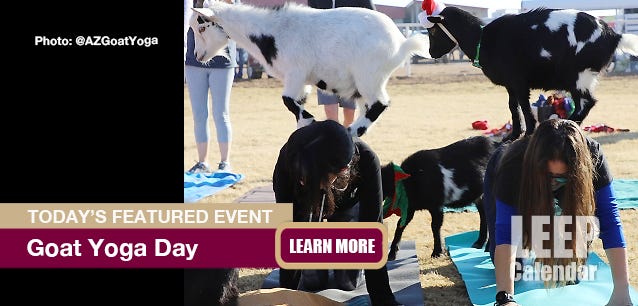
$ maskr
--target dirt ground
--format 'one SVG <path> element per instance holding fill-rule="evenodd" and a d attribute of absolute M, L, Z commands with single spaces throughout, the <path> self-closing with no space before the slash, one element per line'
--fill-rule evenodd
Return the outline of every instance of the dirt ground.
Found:
<path fill-rule="evenodd" d="M 490 128 L 499 128 L 510 119 L 507 103 L 507 94 L 504 88 L 492 84 L 468 62 L 454 62 L 446 64 L 418 64 L 407 67 L 399 68 L 390 80 L 387 89 L 391 99 L 391 105 L 362 139 L 375 150 L 383 164 L 392 161 L 398 162 L 417 150 L 439 147 L 483 132 L 471 129 L 471 122 L 486 119 Z M 278 80 L 265 76 L 261 79 L 235 82 L 231 96 L 231 118 L 233 133 L 231 161 L 234 172 L 245 174 L 245 180 L 200 202 L 208 203 L 231 203 L 251 189 L 269 184 L 279 149 L 296 127 L 294 117 L 285 108 L 281 99 L 282 83 Z M 635 118 L 638 102 L 638 75 L 612 75 L 602 74 L 595 95 L 599 101 L 583 124 L 585 126 L 602 123 L 615 128 L 625 128 L 631 131 L 608 134 L 588 134 L 601 143 L 615 178 L 638 179 L 638 122 Z M 430 215 L 426 212 L 418 212 L 404 233 L 403 240 L 416 240 L 420 267 L 420 278 L 426 305 L 470 305 L 464 284 L 451 260 L 446 256 L 434 259 L 429 257 L 432 250 L 432 235 L 430 229 Z M 631 286 L 638 289 L 638 217 L 638 210 L 622 210 L 621 215 L 628 244 Z M 442 230 L 442 236 L 478 229 L 479 218 L 477 213 L 447 213 Z M 184 101 L 184 170 L 190 168 L 197 158 L 188 93 L 185 86 Z M 258 289 L 270 269 L 242 269 L 240 273 L 240 288 L 242 293 Z M 319 119 L 325 118 L 322 109 L 316 105 L 316 95 L 314 91 L 308 98 L 307 109 Z M 215 164 L 220 156 L 214 141 L 210 148 L 210 162 Z M 384 220 L 390 233 L 394 233 L 397 216 Z M 599 240 L 594 245 L 594 249 L 602 258 L 606 259 Z M 535 100 L 542 91 L 532 91 L 531 99 Z M 213 138 L 215 134 L 214 125 L 210 125 Z"/>

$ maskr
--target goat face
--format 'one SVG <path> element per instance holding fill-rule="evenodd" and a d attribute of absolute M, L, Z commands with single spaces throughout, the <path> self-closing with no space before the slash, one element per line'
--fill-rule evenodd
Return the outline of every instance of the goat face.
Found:
<path fill-rule="evenodd" d="M 429 54 L 434 58 L 439 58 L 447 54 L 455 47 L 456 47 L 456 43 L 442 30 L 439 24 L 443 24 L 443 20 L 444 20 L 442 16 L 434 16 L 428 17 L 428 21 L 431 21 L 435 25 L 428 29 L 428 34 L 430 43 Z"/>
<path fill-rule="evenodd" d="M 217 23 L 213 11 L 207 8 L 194 8 L 195 14 L 192 15 L 189 23 L 194 33 L 195 43 L 194 53 L 197 60 L 203 62 L 207 62 L 216 55 L 229 56 L 224 52 L 224 48 L 228 43 L 229 37 Z"/>

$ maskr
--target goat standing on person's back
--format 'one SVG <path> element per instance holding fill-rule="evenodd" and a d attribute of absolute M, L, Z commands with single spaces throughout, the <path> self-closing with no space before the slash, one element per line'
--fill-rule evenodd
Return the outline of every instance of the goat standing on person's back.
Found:
<path fill-rule="evenodd" d="M 479 248 L 483 247 L 487 238 L 487 226 L 482 205 L 483 181 L 486 166 L 491 154 L 495 149 L 498 143 L 484 136 L 476 136 L 455 142 L 445 147 L 418 151 L 409 156 L 401 163 L 400 167 L 409 177 L 401 180 L 404 187 L 407 204 L 407 211 L 402 211 L 390 248 L 388 260 L 394 260 L 402 234 L 417 210 L 428 210 L 432 218 L 431 226 L 434 242 L 432 257 L 438 257 L 443 253 L 440 230 L 443 224 L 444 208 L 461 208 L 474 203 L 477 207 L 480 217 L 480 235 L 472 247 Z M 382 167 L 382 176 L 383 196 L 387 199 L 394 199 L 398 189 L 393 162 Z M 402 205 L 398 203 L 391 203 L 396 207 Z"/>
<path fill-rule="evenodd" d="M 539 8 L 522 14 L 501 16 L 486 25 L 477 17 L 456 7 L 446 7 L 431 0 L 427 0 L 423 2 L 424 11 L 419 17 L 428 29 L 431 57 L 438 58 L 446 54 L 458 45 L 492 83 L 506 87 L 509 97 L 509 108 L 511 113 L 513 126 L 512 131 L 504 140 L 517 139 L 522 132 L 518 109 L 519 105 L 524 117 L 527 136 L 532 134 L 536 125 L 536 121 L 532 113 L 529 101 L 531 89 L 556 90 L 565 90 L 570 92 L 575 103 L 575 109 L 569 119 L 581 124 L 597 101 L 593 95 L 599 73 L 605 69 L 611 61 L 617 49 L 638 56 L 638 36 L 629 34 L 617 34 L 605 21 L 580 11 L 572 10 Z"/>
<path fill-rule="evenodd" d="M 362 136 L 389 105 L 390 101 L 385 87 L 392 72 L 401 66 L 413 53 L 428 57 L 426 37 L 415 36 L 406 39 L 391 19 L 383 13 L 363 8 L 344 7 L 328 10 L 315 9 L 294 3 L 288 3 L 279 8 L 260 8 L 248 5 L 231 5 L 216 1 L 208 1 L 208 8 L 196 9 L 190 24 L 195 31 L 196 54 L 199 60 L 205 61 L 222 51 L 229 39 L 236 41 L 238 46 L 244 48 L 262 64 L 267 73 L 283 81 L 283 103 L 295 116 L 298 128 L 307 125 L 316 119 L 303 108 L 311 84 L 345 98 L 356 100 L 361 107 L 359 117 L 348 128 L 351 135 Z"/>

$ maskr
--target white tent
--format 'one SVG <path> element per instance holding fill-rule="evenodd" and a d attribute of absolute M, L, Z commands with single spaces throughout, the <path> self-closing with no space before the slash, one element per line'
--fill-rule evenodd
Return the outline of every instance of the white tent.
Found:
<path fill-rule="evenodd" d="M 598 10 L 615 9 L 638 8 L 638 1 L 634 0 L 525 0 L 521 1 L 521 9 L 524 11 L 540 7 L 553 8 L 561 8 L 583 10 Z"/>

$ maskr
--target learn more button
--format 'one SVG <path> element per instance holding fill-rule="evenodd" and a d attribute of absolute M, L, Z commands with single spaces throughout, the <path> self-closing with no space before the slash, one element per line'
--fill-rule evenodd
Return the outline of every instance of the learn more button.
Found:
<path fill-rule="evenodd" d="M 388 251 L 387 234 L 387 229 L 383 224 L 374 222 L 319 222 L 315 223 L 303 222 L 291 222 L 282 224 L 276 230 L 276 240 L 275 254 L 276 260 L 281 268 L 290 269 L 377 269 L 386 264 Z"/>

